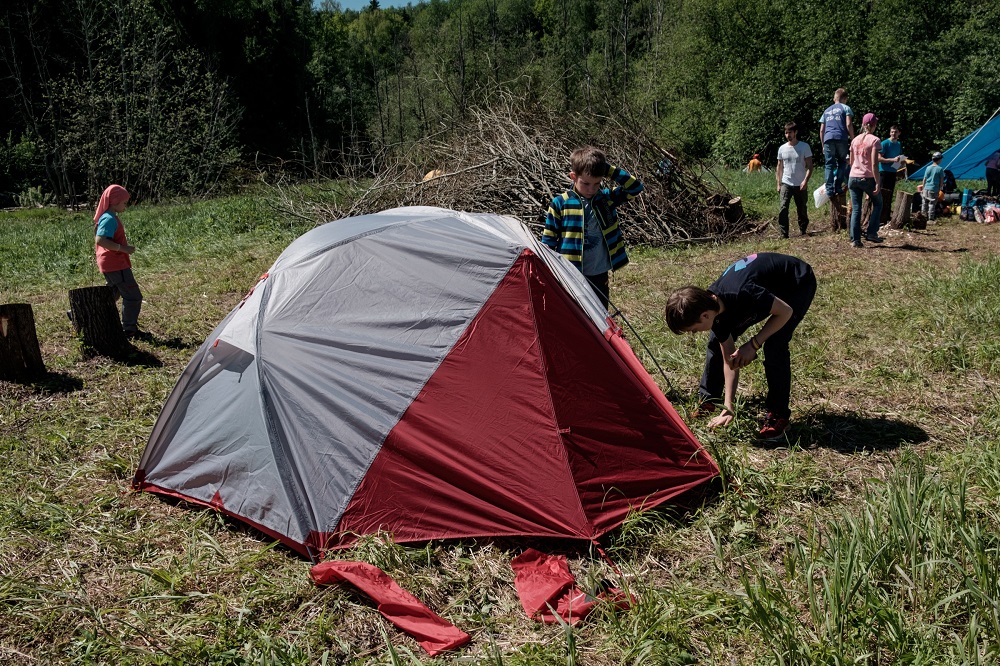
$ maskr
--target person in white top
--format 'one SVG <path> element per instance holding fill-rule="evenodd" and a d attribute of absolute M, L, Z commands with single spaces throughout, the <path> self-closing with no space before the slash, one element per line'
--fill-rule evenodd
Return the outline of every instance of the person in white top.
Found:
<path fill-rule="evenodd" d="M 787 142 L 780 147 L 777 154 L 777 162 L 776 177 L 780 203 L 778 225 L 782 238 L 789 238 L 789 208 L 791 200 L 795 200 L 799 228 L 802 235 L 806 234 L 808 225 L 807 202 L 808 182 L 812 174 L 813 160 L 811 148 L 807 143 L 798 141 L 796 122 L 787 122 L 784 131 Z"/>

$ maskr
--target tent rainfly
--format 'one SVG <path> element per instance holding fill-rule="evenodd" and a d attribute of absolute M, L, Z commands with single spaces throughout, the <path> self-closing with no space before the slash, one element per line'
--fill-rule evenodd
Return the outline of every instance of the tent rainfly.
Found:
<path fill-rule="evenodd" d="M 245 298 L 210 335 L 184 371 L 156 423 L 133 480 L 133 487 L 209 506 L 253 526 L 313 560 L 368 533 L 388 530 L 399 543 L 463 537 L 530 536 L 593 539 L 621 524 L 631 510 L 650 509 L 717 476 L 718 469 L 650 377 L 577 270 L 537 241 L 516 219 L 413 206 L 337 221 L 313 229 L 290 244 Z"/>
<path fill-rule="evenodd" d="M 1000 116 L 994 115 L 991 120 L 943 152 L 942 167 L 952 172 L 956 179 L 985 179 L 985 161 L 994 152 L 1000 149 Z M 909 180 L 922 180 L 926 169 L 930 164 L 929 162 L 908 177 Z"/>

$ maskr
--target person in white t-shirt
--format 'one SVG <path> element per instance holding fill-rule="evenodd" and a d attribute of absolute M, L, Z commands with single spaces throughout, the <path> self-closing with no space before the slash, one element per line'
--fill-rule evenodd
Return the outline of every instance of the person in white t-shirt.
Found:
<path fill-rule="evenodd" d="M 812 151 L 808 144 L 797 139 L 797 123 L 789 122 L 785 124 L 784 135 L 788 141 L 778 149 L 776 179 L 780 202 L 778 224 L 782 238 L 789 238 L 789 209 L 792 198 L 795 202 L 800 233 L 804 235 L 808 227 L 807 204 L 808 182 L 812 174 L 813 166 Z"/>

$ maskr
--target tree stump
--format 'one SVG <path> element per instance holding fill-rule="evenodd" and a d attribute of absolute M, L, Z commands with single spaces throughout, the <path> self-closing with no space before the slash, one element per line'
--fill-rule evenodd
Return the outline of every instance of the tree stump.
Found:
<path fill-rule="evenodd" d="M 723 216 L 726 223 L 730 226 L 734 226 L 740 223 L 745 219 L 745 215 L 742 203 L 741 197 L 736 197 L 729 200 L 726 204 Z"/>
<path fill-rule="evenodd" d="M 842 229 L 847 229 L 849 221 L 846 208 L 846 200 L 845 195 L 841 193 L 830 198 L 830 219 L 832 231 L 838 231 Z"/>
<path fill-rule="evenodd" d="M 871 198 L 868 196 L 863 196 L 863 203 L 861 215 L 861 225 L 864 234 L 868 235 L 868 225 L 873 207 Z"/>
<path fill-rule="evenodd" d="M 913 194 L 905 191 L 900 190 L 896 193 L 894 205 L 889 227 L 893 229 L 900 229 L 909 224 L 911 217 L 912 204 Z"/>
<path fill-rule="evenodd" d="M 70 316 L 77 334 L 81 335 L 84 347 L 88 351 L 112 357 L 120 355 L 129 346 L 123 330 L 116 303 L 114 287 L 107 285 L 74 289 L 69 291 Z"/>
<path fill-rule="evenodd" d="M 20 380 L 38 376 L 46 372 L 40 351 L 31 304 L 0 304 L 0 379 L 9 380 Z"/>

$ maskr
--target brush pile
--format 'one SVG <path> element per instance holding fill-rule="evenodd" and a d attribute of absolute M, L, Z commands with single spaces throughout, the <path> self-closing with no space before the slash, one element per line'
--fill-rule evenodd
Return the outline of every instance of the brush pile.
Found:
<path fill-rule="evenodd" d="M 752 230 L 753 225 L 746 219 L 739 199 L 734 197 L 701 165 L 659 145 L 637 127 L 612 119 L 604 119 L 596 138 L 574 129 L 586 126 L 576 118 L 525 110 L 511 103 L 471 111 L 468 119 L 442 137 L 425 139 L 402 153 L 383 157 L 377 173 L 361 189 L 361 194 L 342 204 L 316 204 L 307 216 L 324 221 L 370 213 L 400 206 L 425 205 L 472 212 L 484 212 L 517 217 L 539 235 L 544 227 L 545 213 L 552 198 L 570 187 L 568 162 L 572 149 L 590 143 L 603 149 L 611 162 L 624 168 L 644 182 L 645 190 L 640 197 L 619 209 L 623 232 L 628 243 L 656 246 L 712 240 L 726 240 Z"/>

